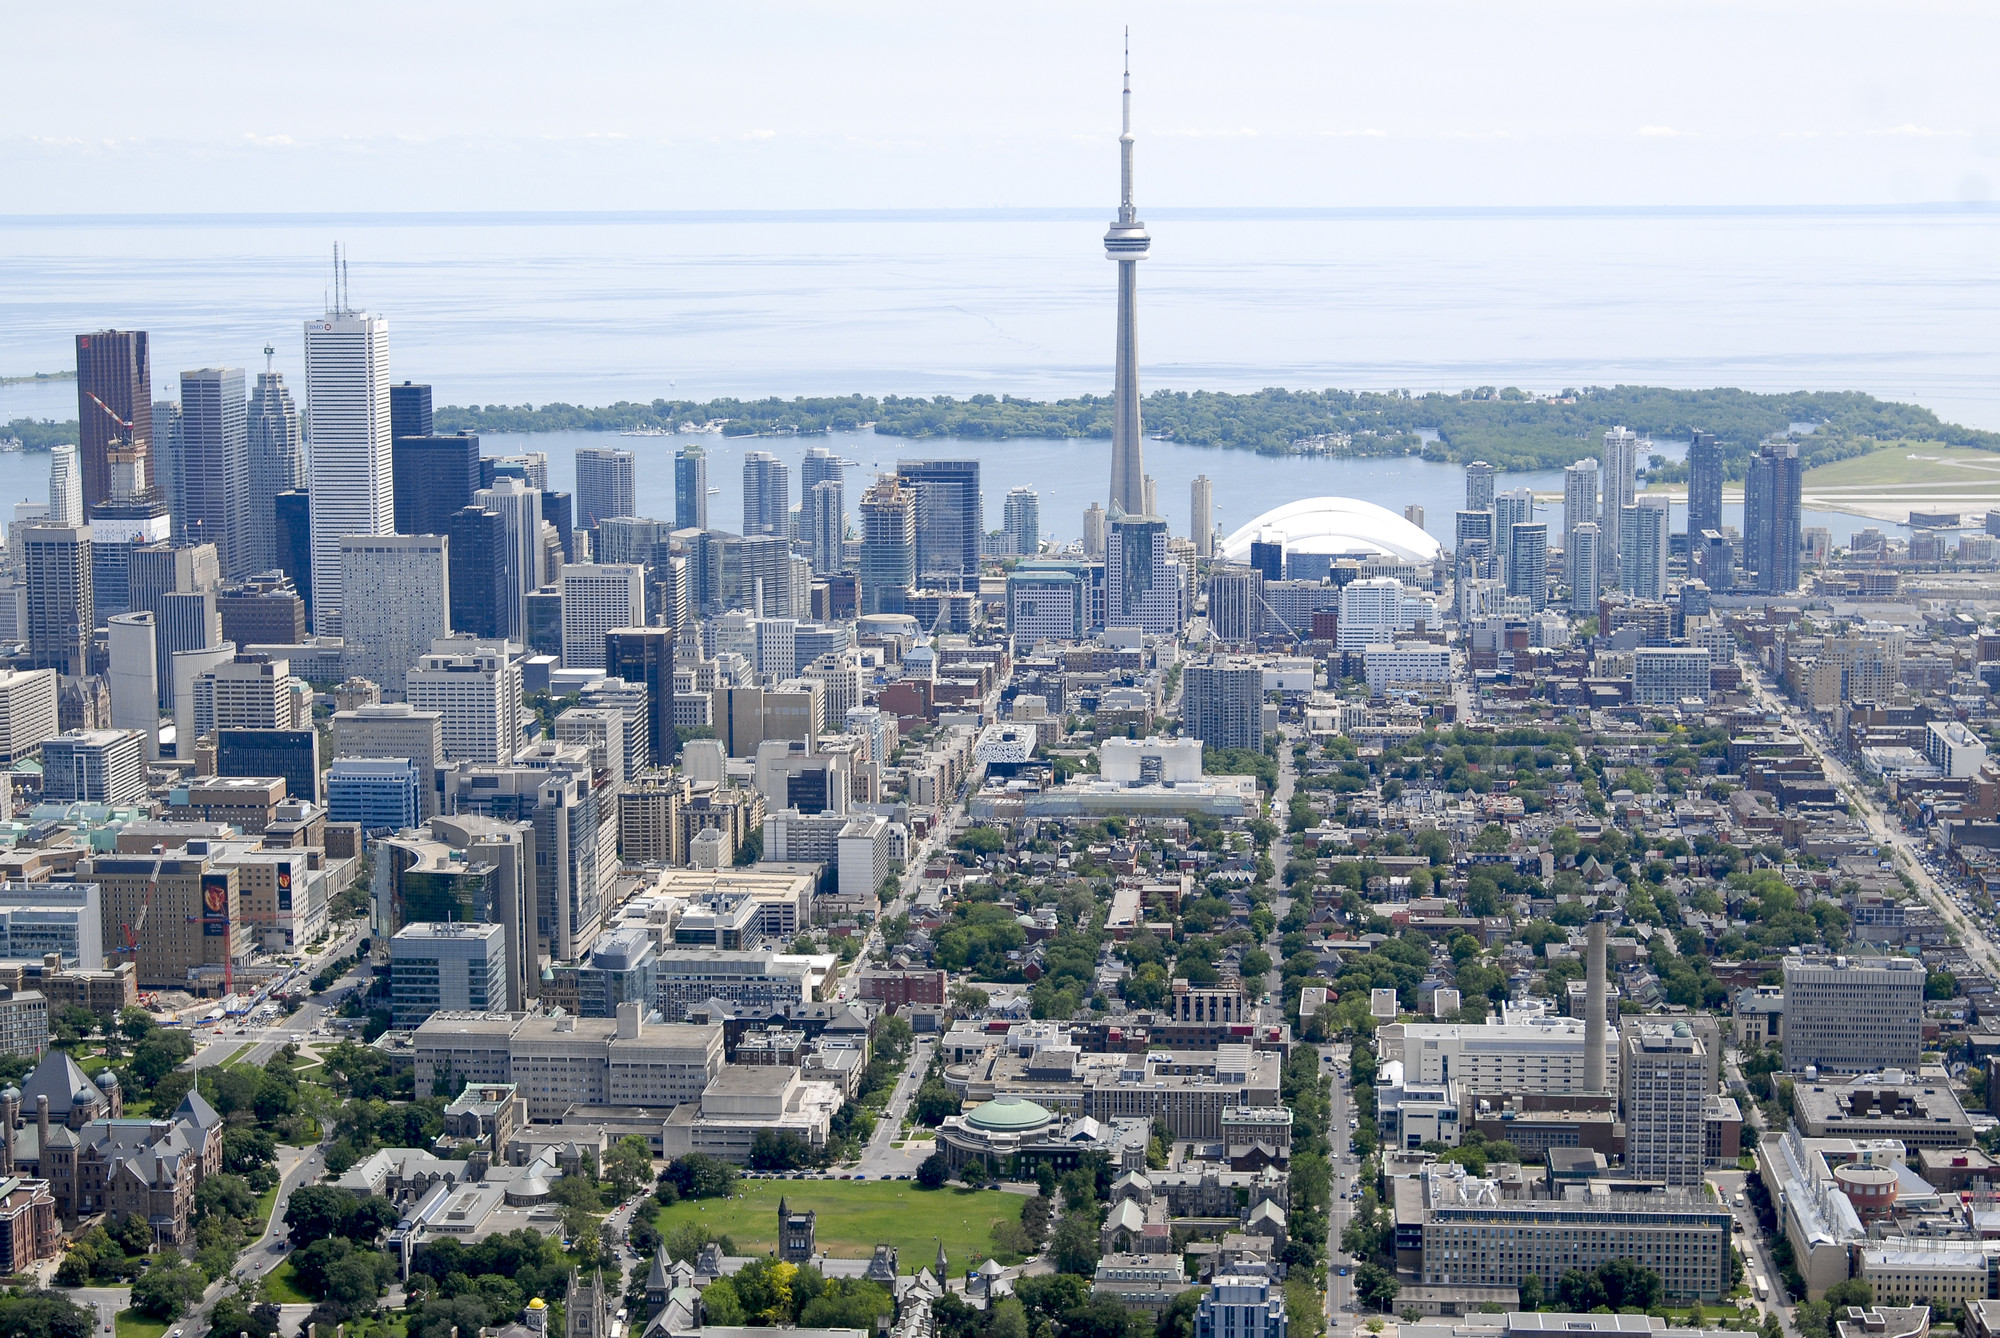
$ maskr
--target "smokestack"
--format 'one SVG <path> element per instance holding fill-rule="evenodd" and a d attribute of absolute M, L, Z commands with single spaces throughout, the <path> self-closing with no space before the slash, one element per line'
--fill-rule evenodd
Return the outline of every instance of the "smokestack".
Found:
<path fill-rule="evenodd" d="M 1584 1086 L 1588 1093 L 1602 1093 L 1605 1089 L 1606 1000 L 1606 928 L 1603 920 L 1593 920 L 1587 927 L 1587 983 L 1585 1029 Z"/>
<path fill-rule="evenodd" d="M 45 1175 L 50 1167 L 46 1151 L 50 1130 L 49 1119 L 49 1099 L 45 1093 L 36 1097 L 38 1129 L 38 1175 Z"/>

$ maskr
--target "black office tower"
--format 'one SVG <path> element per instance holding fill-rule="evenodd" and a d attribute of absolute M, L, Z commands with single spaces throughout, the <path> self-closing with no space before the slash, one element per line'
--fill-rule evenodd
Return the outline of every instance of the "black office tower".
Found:
<path fill-rule="evenodd" d="M 403 437 L 425 437 L 433 435 L 432 387 L 426 384 L 416 384 L 408 381 L 390 386 L 391 440 Z"/>
<path fill-rule="evenodd" d="M 451 517 L 446 530 L 449 552 L 449 620 L 452 631 L 481 638 L 500 638 L 507 633 L 512 594 L 506 587 L 502 557 L 506 543 L 506 522 L 499 513 L 476 506 L 465 506 Z"/>
<path fill-rule="evenodd" d="M 304 602 L 310 619 L 313 601 L 312 584 L 310 502 L 308 490 L 296 489 L 278 494 L 274 501 L 277 564 L 291 579 L 295 590 Z"/>
<path fill-rule="evenodd" d="M 605 633 L 606 674 L 646 685 L 651 747 L 654 765 L 671 764 L 675 755 L 673 696 L 675 630 L 667 627 L 613 628 Z"/>
<path fill-rule="evenodd" d="M 1689 492 L 1687 534 L 1698 537 L 1705 530 L 1721 531 L 1723 470 L 1720 443 L 1714 434 L 1697 431 L 1692 434 L 1687 457 L 1689 472 Z"/>
<path fill-rule="evenodd" d="M 1277 581 L 1283 579 L 1284 551 L 1281 543 L 1270 543 L 1253 540 L 1250 546 L 1249 565 L 1268 581 Z"/>
<path fill-rule="evenodd" d="M 558 491 L 541 490 L 541 517 L 556 527 L 566 560 L 577 561 L 573 537 L 573 517 L 572 494 Z"/>
<path fill-rule="evenodd" d="M 216 774 L 221 777 L 282 777 L 286 783 L 286 797 L 320 803 L 318 735 L 314 729 L 296 730 L 226 729 L 216 730 Z"/>
<path fill-rule="evenodd" d="M 396 532 L 403 535 L 446 534 L 452 515 L 472 503 L 479 479 L 480 441 L 476 435 L 462 433 L 450 436 L 421 435 L 397 436 L 392 443 L 394 507 Z"/>

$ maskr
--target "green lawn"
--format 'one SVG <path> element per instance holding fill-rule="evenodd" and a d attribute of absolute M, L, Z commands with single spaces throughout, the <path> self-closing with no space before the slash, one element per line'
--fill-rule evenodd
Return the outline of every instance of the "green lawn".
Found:
<path fill-rule="evenodd" d="M 727 1200 L 684 1201 L 659 1211 L 656 1224 L 663 1236 L 687 1220 L 731 1237 L 739 1255 L 763 1255 L 776 1250 L 776 1213 L 781 1195 L 794 1211 L 809 1209 L 817 1212 L 816 1237 L 818 1248 L 831 1257 L 866 1259 L 878 1242 L 897 1246 L 901 1272 L 913 1273 L 932 1264 L 941 1238 L 955 1274 L 994 1254 L 991 1226 L 1004 1219 L 1017 1220 L 1024 1199 L 1019 1195 L 987 1190 L 922 1190 L 912 1181 L 756 1181 L 740 1181 L 738 1194 Z"/>
<path fill-rule="evenodd" d="M 294 1272 L 292 1262 L 288 1260 L 267 1276 L 263 1288 L 275 1304 L 312 1304 L 314 1299 L 299 1290 L 294 1280 Z"/>
<path fill-rule="evenodd" d="M 115 1317 L 116 1338 L 162 1338 L 170 1326 L 165 1322 L 156 1321 L 133 1310 L 118 1311 Z"/>
<path fill-rule="evenodd" d="M 274 1184 L 258 1197 L 256 1212 L 256 1220 L 264 1226 L 268 1226 L 282 1182 Z"/>
<path fill-rule="evenodd" d="M 1931 484 L 1966 485 L 1974 487 L 2000 487 L 2000 453 L 1924 442 L 1896 443 L 1872 452 L 1806 471 L 1802 485 L 1808 490 L 1842 487 Z"/>

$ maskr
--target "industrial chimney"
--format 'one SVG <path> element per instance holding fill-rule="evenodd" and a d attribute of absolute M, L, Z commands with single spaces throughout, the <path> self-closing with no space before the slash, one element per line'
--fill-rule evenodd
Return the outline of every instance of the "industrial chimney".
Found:
<path fill-rule="evenodd" d="M 1587 925 L 1587 984 L 1584 1038 L 1584 1089 L 1594 1094 L 1605 1092 L 1606 996 L 1606 926 L 1602 920 L 1594 920 Z"/>

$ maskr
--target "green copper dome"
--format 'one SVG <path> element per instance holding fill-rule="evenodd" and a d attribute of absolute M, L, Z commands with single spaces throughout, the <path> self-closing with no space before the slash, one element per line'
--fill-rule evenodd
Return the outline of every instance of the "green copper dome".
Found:
<path fill-rule="evenodd" d="M 967 1112 L 965 1119 L 971 1127 L 992 1132 L 1019 1134 L 1035 1132 L 1053 1121 L 1052 1113 L 1037 1103 L 1017 1097 L 1005 1096 L 984 1103 Z"/>

